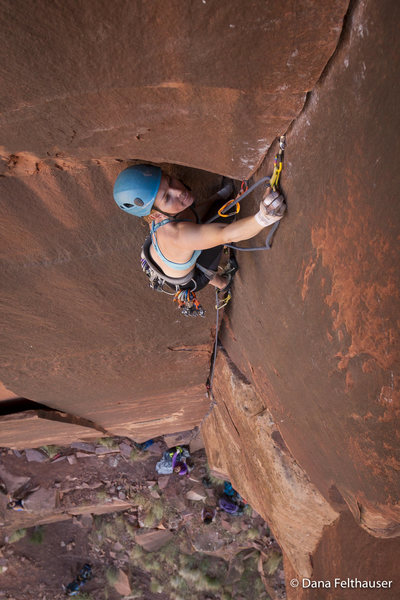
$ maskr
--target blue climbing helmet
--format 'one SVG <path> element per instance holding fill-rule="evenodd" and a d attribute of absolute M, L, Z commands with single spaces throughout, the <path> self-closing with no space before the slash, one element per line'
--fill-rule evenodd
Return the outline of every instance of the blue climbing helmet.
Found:
<path fill-rule="evenodd" d="M 161 182 L 162 172 L 160 167 L 148 164 L 139 164 L 124 169 L 118 176 L 115 182 L 113 191 L 114 199 L 118 206 L 127 213 L 140 217 L 149 215 L 154 204 L 157 193 Z"/>

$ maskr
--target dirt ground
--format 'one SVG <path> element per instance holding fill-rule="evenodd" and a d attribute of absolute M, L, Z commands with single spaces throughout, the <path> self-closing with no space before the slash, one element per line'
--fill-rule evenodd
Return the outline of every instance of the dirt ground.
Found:
<path fill-rule="evenodd" d="M 3 449 L 0 464 L 2 479 L 12 488 L 11 478 L 31 477 L 30 486 L 35 490 L 25 496 L 25 506 L 32 508 L 18 512 L 6 508 L 10 493 L 0 495 L 0 517 L 3 543 L 0 550 L 0 598 L 18 600 L 60 600 L 68 596 L 63 587 L 73 582 L 85 563 L 90 563 L 93 577 L 82 585 L 76 598 L 83 600 L 116 600 L 123 598 L 149 600 L 188 600 L 195 594 L 201 600 L 245 600 L 255 597 L 267 600 L 266 585 L 274 599 L 285 598 L 284 579 L 281 552 L 266 523 L 248 505 L 241 516 L 231 515 L 219 509 L 214 521 L 209 525 L 203 524 L 200 511 L 206 505 L 215 507 L 223 487 L 223 481 L 215 478 L 208 471 L 204 449 L 193 453 L 194 468 L 188 476 L 158 475 L 154 466 L 167 446 L 160 439 L 147 452 L 139 451 L 130 440 L 110 438 L 99 444 L 85 444 L 79 448 L 46 447 L 44 462 L 28 462 L 26 454 Z M 44 503 L 37 511 L 33 510 L 35 495 L 44 490 L 56 494 L 56 505 Z M 161 547 L 148 540 L 148 535 L 163 536 L 165 541 Z M 126 503 L 125 509 L 116 511 L 115 502 Z M 189 492 L 197 494 L 199 500 L 191 500 L 186 497 Z M 98 456 L 93 452 L 96 448 L 106 453 Z"/>

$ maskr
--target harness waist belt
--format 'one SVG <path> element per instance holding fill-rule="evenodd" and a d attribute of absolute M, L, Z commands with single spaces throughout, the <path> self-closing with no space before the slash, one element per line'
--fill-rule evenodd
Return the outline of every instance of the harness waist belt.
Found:
<path fill-rule="evenodd" d="M 164 273 L 161 269 L 153 260 L 150 254 L 150 247 L 152 243 L 151 236 L 148 236 L 145 241 L 142 248 L 142 257 L 146 260 L 150 267 L 159 277 L 165 281 L 174 285 L 185 285 L 191 281 L 193 277 L 194 269 L 189 273 L 182 277 L 175 278 L 169 276 Z"/>

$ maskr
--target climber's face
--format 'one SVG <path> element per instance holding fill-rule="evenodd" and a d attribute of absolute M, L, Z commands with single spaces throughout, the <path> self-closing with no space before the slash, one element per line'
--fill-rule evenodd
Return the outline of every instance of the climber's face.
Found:
<path fill-rule="evenodd" d="M 160 185 L 153 208 L 157 211 L 157 208 L 165 213 L 174 215 L 186 209 L 194 202 L 194 198 L 192 194 L 184 184 L 179 180 L 164 174 L 162 176 Z"/>

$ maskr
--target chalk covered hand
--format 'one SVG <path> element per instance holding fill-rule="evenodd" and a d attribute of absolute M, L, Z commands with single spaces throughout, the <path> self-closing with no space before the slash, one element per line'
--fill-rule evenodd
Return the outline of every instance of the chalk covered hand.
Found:
<path fill-rule="evenodd" d="M 258 224 L 263 227 L 269 226 L 282 218 L 286 209 L 286 206 L 283 195 L 275 191 L 269 191 L 260 203 L 260 209 L 258 213 L 256 213 L 255 217 Z"/>

